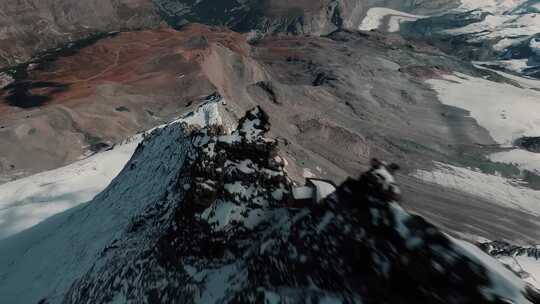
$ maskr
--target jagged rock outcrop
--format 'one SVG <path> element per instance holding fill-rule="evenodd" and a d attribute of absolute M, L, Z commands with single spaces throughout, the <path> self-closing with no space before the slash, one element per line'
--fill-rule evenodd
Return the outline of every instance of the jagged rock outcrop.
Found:
<path fill-rule="evenodd" d="M 399 192 L 391 171 L 383 164 L 378 164 L 359 179 L 349 179 L 332 195 L 321 204 L 293 205 L 289 194 L 293 183 L 287 178 L 283 160 L 276 153 L 276 141 L 264 137 L 269 127 L 267 116 L 257 107 L 240 120 L 238 128 L 228 136 L 220 126 L 188 131 L 190 142 L 184 169 L 176 172 L 176 178 L 170 180 L 165 195 L 132 218 L 128 227 L 103 249 L 91 268 L 70 287 L 62 303 L 110 303 L 116 301 L 132 303 L 320 303 L 327 301 L 342 303 L 507 303 L 527 303 L 525 287 L 505 269 L 485 261 L 488 257 L 450 238 L 419 216 L 413 216 L 404 211 L 395 200 Z M 139 155 L 163 132 L 171 132 L 172 128 L 165 128 L 149 138 L 139 150 Z M 136 172 L 139 165 L 136 155 L 126 169 Z M 112 204 L 129 204 L 129 201 L 117 201 Z M 117 185 L 123 182 L 121 176 L 115 181 Z"/>
<path fill-rule="evenodd" d="M 499 241 L 493 241 L 495 242 L 482 243 L 481 246 L 482 249 L 491 255 L 496 256 L 525 256 L 537 259 L 538 261 L 540 258 L 540 248 L 536 247 L 524 247 L 510 244 L 510 243 Z"/>
<path fill-rule="evenodd" d="M 540 263 L 540 246 L 518 246 L 502 241 L 490 241 L 490 242 L 479 243 L 480 248 L 490 255 L 497 259 L 518 276 L 531 285 L 529 289 L 540 288 L 540 283 L 538 280 L 538 266 Z"/>

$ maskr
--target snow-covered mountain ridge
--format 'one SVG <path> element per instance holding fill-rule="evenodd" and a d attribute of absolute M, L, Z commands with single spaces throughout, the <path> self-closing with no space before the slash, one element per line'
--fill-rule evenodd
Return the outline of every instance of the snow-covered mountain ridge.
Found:
<path fill-rule="evenodd" d="M 105 151 L 97 153 L 70 165 L 53 170 L 44 172 L 0 185 L 0 238 L 1 240 L 35 225 L 51 216 L 89 201 L 106 188 L 109 184 L 120 172 L 132 156 L 136 148 L 148 134 L 157 129 L 167 126 L 162 125 L 129 138 Z M 220 114 L 222 105 L 220 97 L 210 96 L 203 100 L 201 105 L 172 122 L 172 124 L 179 123 L 190 125 L 204 126 L 218 124 L 231 127 L 231 119 L 227 119 L 226 115 Z"/>
<path fill-rule="evenodd" d="M 156 130 L 143 141 L 127 165 L 109 187 L 90 202 L 56 216 L 16 236 L 0 242 L 0 302 L 5 303 L 295 303 L 500 303 L 510 300 L 514 303 L 538 303 L 538 295 L 510 272 L 473 246 L 454 240 L 420 217 L 410 215 L 395 201 L 396 185 L 390 169 L 381 163 L 358 179 L 349 179 L 321 204 L 294 202 L 290 195 L 293 184 L 288 177 L 276 141 L 265 137 L 270 127 L 266 114 L 259 108 L 255 108 L 239 121 L 237 128 L 230 133 L 220 123 L 203 128 L 177 123 Z"/>
<path fill-rule="evenodd" d="M 522 0 L 511 1 L 503 0 L 473 1 L 464 0 L 458 8 L 436 16 L 424 16 L 409 23 L 403 23 L 402 32 L 405 36 L 410 36 L 429 41 L 453 54 L 469 59 L 480 61 L 487 65 L 513 71 L 528 76 L 536 78 L 540 77 L 539 70 L 540 60 L 537 50 L 537 43 L 540 33 L 540 11 L 538 1 Z"/>
<path fill-rule="evenodd" d="M 363 30 L 377 30 L 394 33 L 398 32 L 406 37 L 420 40 L 435 45 L 449 53 L 468 60 L 480 61 L 484 64 L 502 69 L 507 69 L 527 76 L 538 77 L 539 56 L 537 50 L 538 41 L 540 33 L 540 4 L 535 0 L 461 0 L 457 5 L 448 7 L 448 3 L 436 4 L 418 3 L 409 7 L 405 6 L 401 7 L 393 3 L 370 4 L 364 17 L 356 22 L 345 22 L 347 27 Z M 426 13 L 425 9 L 430 6 L 436 8 Z"/>

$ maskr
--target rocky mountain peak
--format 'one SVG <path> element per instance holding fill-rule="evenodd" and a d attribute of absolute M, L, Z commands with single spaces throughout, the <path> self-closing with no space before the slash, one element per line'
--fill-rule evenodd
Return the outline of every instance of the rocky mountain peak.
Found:
<path fill-rule="evenodd" d="M 448 303 L 527 303 L 534 300 L 533 293 L 504 267 L 491 263 L 490 257 L 449 237 L 420 216 L 408 214 L 398 203 L 400 192 L 393 174 L 397 167 L 378 161 L 373 162 L 373 168 L 356 179 L 351 177 L 321 203 L 295 201 L 291 194 L 295 186 L 287 176 L 284 160 L 279 156 L 275 140 L 265 138 L 270 126 L 267 115 L 258 107 L 246 113 L 235 130 L 229 133 L 220 125 L 192 129 L 186 133 L 191 148 L 185 149 L 187 156 L 184 170 L 179 171 L 159 200 L 150 204 L 132 218 L 129 225 L 101 250 L 99 257 L 81 277 L 76 279 L 61 303 L 112 303 L 118 300 L 129 303 L 177 303 L 179 299 L 192 303 L 327 303 Z M 136 163 L 147 147 L 181 125 L 160 129 L 142 144 L 131 163 Z M 115 205 L 130 204 L 120 196 Z M 135 166 L 124 174 L 139 174 Z M 115 182 L 122 183 L 128 180 L 120 175 Z"/>

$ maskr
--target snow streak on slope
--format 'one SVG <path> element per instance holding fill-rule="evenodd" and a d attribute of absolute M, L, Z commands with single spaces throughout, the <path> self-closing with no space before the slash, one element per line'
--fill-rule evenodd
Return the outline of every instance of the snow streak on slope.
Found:
<path fill-rule="evenodd" d="M 473 77 L 463 74 L 457 73 L 453 75 L 447 75 L 440 79 L 432 79 L 427 81 L 437 92 L 442 103 L 470 111 L 470 115 L 483 127 L 487 129 L 494 140 L 503 146 L 511 146 L 516 139 L 525 136 L 540 136 L 540 91 L 520 88 L 509 84 L 499 83 L 480 78 Z"/>
<path fill-rule="evenodd" d="M 536 13 L 527 13 L 529 14 L 511 15 L 488 15 L 483 21 L 475 23 L 459 28 L 444 31 L 447 33 L 453 35 L 466 34 L 472 34 L 472 38 L 468 41 L 475 42 L 490 39 L 497 39 L 504 38 L 508 40 L 498 42 L 503 44 L 494 45 L 496 50 L 502 50 L 516 42 L 522 41 L 525 38 L 540 32 L 540 23 L 538 19 L 540 15 Z"/>
<path fill-rule="evenodd" d="M 506 257 L 497 259 L 502 263 L 506 265 L 516 273 L 525 273 L 527 274 L 525 278 L 523 278 L 524 281 L 532 285 L 536 288 L 540 290 L 540 260 L 533 257 L 523 256 L 514 256 L 510 257 Z"/>
<path fill-rule="evenodd" d="M 126 167 L 107 189 L 89 203 L 67 211 L 0 243 L 0 303 L 65 303 L 230 303 L 323 303 L 439 303 L 441 298 L 456 303 L 490 303 L 508 299 L 516 303 L 528 303 L 523 282 L 484 253 L 456 242 L 420 216 L 408 214 L 395 200 L 400 192 L 390 169 L 383 164 L 377 164 L 359 179 L 349 179 L 322 203 L 298 202 L 292 206 L 287 194 L 293 185 L 284 170 L 285 162 L 279 158 L 277 141 L 264 137 L 269 130 L 268 116 L 258 107 L 240 120 L 238 129 L 227 136 L 219 126 L 186 133 L 180 124 L 170 125 L 146 137 Z M 217 211 L 224 200 L 234 205 L 239 214 Z"/>
<path fill-rule="evenodd" d="M 501 14 L 513 10 L 527 2 L 527 0 L 461 0 L 461 5 L 458 9 L 467 10 L 473 10 L 478 9 L 492 13 L 497 13 Z"/>
<path fill-rule="evenodd" d="M 506 295 L 508 299 L 513 299 L 515 304 L 516 303 L 523 301 L 522 295 L 515 292 L 524 289 L 524 284 L 520 279 L 519 281 L 515 275 L 496 260 L 483 252 L 476 246 L 470 243 L 452 238 L 453 242 L 457 248 L 472 259 L 483 265 L 486 265 L 490 271 L 490 277 L 494 285 L 486 288 L 486 292 L 489 293 L 502 295 Z"/>
<path fill-rule="evenodd" d="M 483 62 L 473 62 L 476 68 L 493 72 L 498 74 L 517 83 L 522 87 L 526 89 L 531 89 L 536 91 L 540 91 L 540 80 L 532 78 L 519 76 L 503 72 L 503 71 L 491 69 L 486 67 L 482 66 Z"/>
<path fill-rule="evenodd" d="M 62 301 L 65 293 L 74 281 L 86 273 L 104 251 L 130 224 L 136 216 L 141 214 L 149 205 L 157 205 L 167 196 L 168 190 L 179 182 L 178 178 L 184 167 L 192 146 L 190 138 L 186 137 L 182 128 L 176 124 L 156 131 L 144 145 L 136 151 L 132 160 L 104 191 L 97 195 L 91 203 L 82 205 L 50 218 L 39 225 L 0 242 L 0 303 L 38 303 L 42 297 L 48 296 L 47 303 L 58 303 Z"/>
<path fill-rule="evenodd" d="M 143 135 L 139 134 L 116 146 L 111 150 L 96 154 L 88 158 L 58 169 L 52 170 L 0 185 L 0 239 L 2 239 L 33 226 L 47 218 L 77 205 L 91 200 L 97 194 L 104 190 L 118 174 L 131 157 L 138 145 L 143 140 Z M 195 111 L 175 121 L 179 123 L 183 122 L 192 125 L 206 126 L 207 125 L 222 124 L 217 102 L 210 102 L 201 106 Z M 152 129 L 163 128 L 165 125 Z"/>
<path fill-rule="evenodd" d="M 461 191 L 483 198 L 506 207 L 515 208 L 529 212 L 532 214 L 540 216 L 540 191 L 533 190 L 520 185 L 520 181 L 507 179 L 500 176 L 486 174 L 466 168 L 457 167 L 450 165 L 440 163 L 436 163 L 436 169 L 431 172 L 423 170 L 418 170 L 412 175 L 426 182 L 435 184 Z"/>
<path fill-rule="evenodd" d="M 387 8 L 380 7 L 370 8 L 358 29 L 360 30 L 367 31 L 375 29 L 379 29 L 383 26 L 384 19 L 388 17 L 387 32 L 396 32 L 400 30 L 400 23 L 404 21 L 414 21 L 426 17 L 426 16 L 410 14 L 395 10 Z"/>
<path fill-rule="evenodd" d="M 525 150 L 517 149 L 513 149 L 513 150 L 495 153 L 489 156 L 492 161 L 502 163 L 511 164 L 515 165 L 522 170 L 527 170 L 536 174 L 540 175 L 540 154 L 531 152 Z"/>
<path fill-rule="evenodd" d="M 526 282 L 530 284 L 540 291 L 540 246 L 523 247 L 504 242 L 496 241 L 488 241 L 486 242 L 480 242 L 480 247 L 488 254 L 496 258 L 510 269 L 517 274 Z"/>
<path fill-rule="evenodd" d="M 100 153 L 62 168 L 45 172 L 4 184 L 0 186 L 0 239 L 4 238 L 30 227 L 55 214 L 90 200 L 98 193 L 102 191 L 121 170 L 132 155 L 142 138 L 137 137 L 125 143 L 115 147 L 111 150 Z"/>

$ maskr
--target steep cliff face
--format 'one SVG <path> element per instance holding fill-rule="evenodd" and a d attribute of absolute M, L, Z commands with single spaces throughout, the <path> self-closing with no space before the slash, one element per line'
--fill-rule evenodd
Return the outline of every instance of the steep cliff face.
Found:
<path fill-rule="evenodd" d="M 320 204 L 292 199 L 291 194 L 294 185 L 288 177 L 276 141 L 265 137 L 270 127 L 266 114 L 257 107 L 247 113 L 231 133 L 216 113 L 204 113 L 206 128 L 189 127 L 179 122 L 160 129 L 146 137 L 122 172 L 105 191 L 87 204 L 55 217 L 0 244 L 0 282 L 0 301 L 8 303 L 238 303 L 286 302 L 295 303 L 334 301 L 340 303 L 502 303 L 538 303 L 533 290 L 528 290 L 520 280 L 474 246 L 453 240 L 420 217 L 407 214 L 396 201 L 399 190 L 390 169 L 379 163 L 360 178 L 348 180 Z M 41 273 L 38 277 L 28 276 L 32 272 Z"/>

